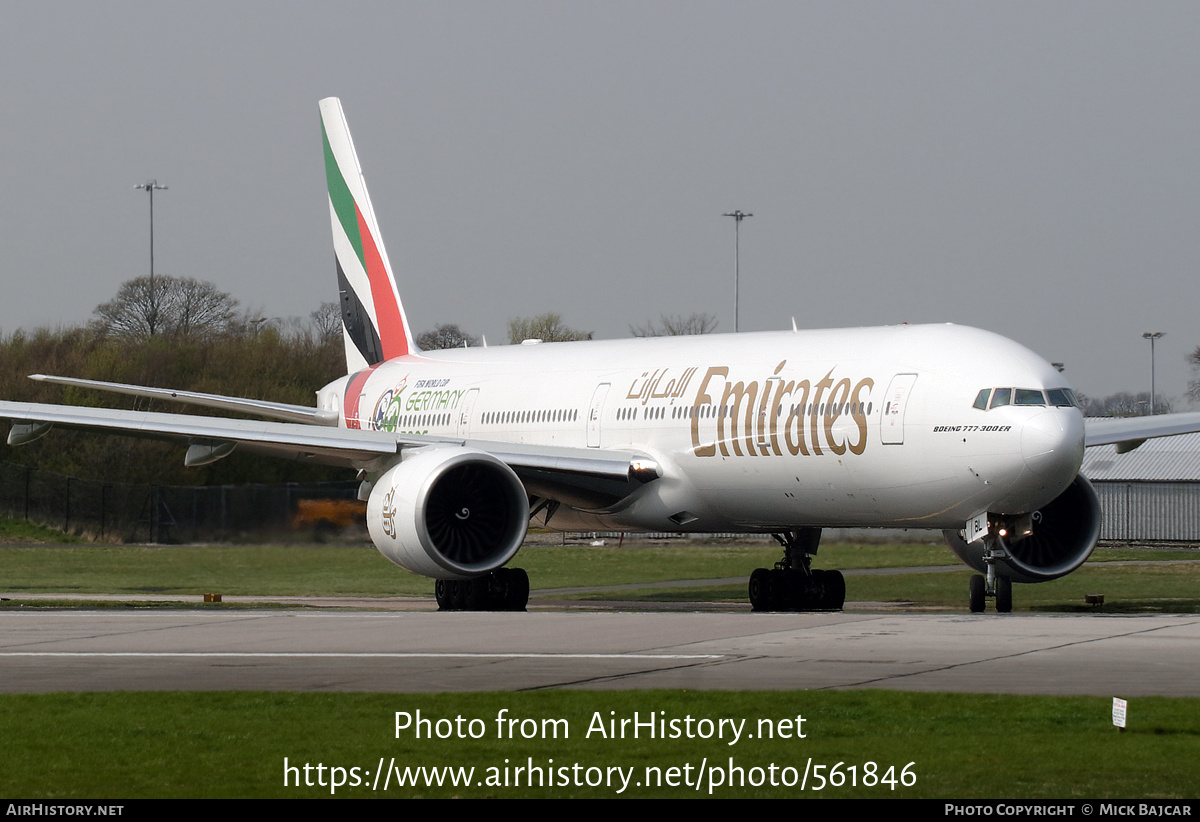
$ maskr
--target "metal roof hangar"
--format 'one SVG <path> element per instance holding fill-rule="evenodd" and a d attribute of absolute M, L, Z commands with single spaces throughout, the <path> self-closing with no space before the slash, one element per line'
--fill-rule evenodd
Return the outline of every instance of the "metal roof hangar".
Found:
<path fill-rule="evenodd" d="M 1081 472 L 1091 480 L 1099 496 L 1104 516 L 1100 539 L 1122 541 L 1175 541 L 1200 543 L 1200 433 L 1149 440 L 1131 452 L 1117 455 L 1115 446 L 1104 446 L 1087 449 Z"/>

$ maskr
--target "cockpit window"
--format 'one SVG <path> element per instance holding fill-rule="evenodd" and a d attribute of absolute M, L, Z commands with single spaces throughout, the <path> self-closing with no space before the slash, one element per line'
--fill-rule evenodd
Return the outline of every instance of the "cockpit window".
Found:
<path fill-rule="evenodd" d="M 1061 388 L 1063 389 L 1048 389 L 1046 393 L 1050 404 L 1059 407 L 1077 407 L 1078 405 L 1071 389 Z"/>
<path fill-rule="evenodd" d="M 974 409 L 985 410 L 1009 405 L 1030 406 L 1079 407 L 1079 403 L 1070 388 L 1057 388 L 1044 390 L 1021 388 L 980 389 L 973 404 Z"/>

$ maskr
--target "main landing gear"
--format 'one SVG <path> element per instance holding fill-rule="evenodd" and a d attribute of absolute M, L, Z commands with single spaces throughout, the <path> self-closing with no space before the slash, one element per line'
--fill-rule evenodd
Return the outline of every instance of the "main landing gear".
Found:
<path fill-rule="evenodd" d="M 971 577 L 969 584 L 969 609 L 973 614 L 985 611 L 987 598 L 994 598 L 997 613 L 1008 613 L 1012 611 L 1013 604 L 1011 579 L 997 574 L 995 561 L 1007 555 L 1000 537 L 984 537 L 990 541 L 984 554 L 983 559 L 986 564 L 987 576 L 976 574 Z"/>
<path fill-rule="evenodd" d="M 772 536 L 784 547 L 784 558 L 771 569 L 759 568 L 752 573 L 749 584 L 749 598 L 754 611 L 796 611 L 841 610 L 845 597 L 845 581 L 840 571 L 811 569 L 811 560 L 818 550 L 821 533 L 821 528 L 803 528 Z"/>
<path fill-rule="evenodd" d="M 529 579 L 525 570 L 520 568 L 501 568 L 483 576 L 464 580 L 437 580 L 435 584 L 435 597 L 440 611 L 526 611 L 529 594 Z"/>

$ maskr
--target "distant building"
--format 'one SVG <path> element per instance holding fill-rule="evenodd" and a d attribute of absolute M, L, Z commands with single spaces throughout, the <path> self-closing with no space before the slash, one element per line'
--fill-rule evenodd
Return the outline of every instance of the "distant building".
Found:
<path fill-rule="evenodd" d="M 1122 541 L 1179 541 L 1200 543 L 1200 433 L 1148 440 L 1134 451 L 1118 455 L 1113 445 L 1088 448 L 1080 472 L 1093 483 L 1101 502 L 1104 515 L 1100 539 Z"/>

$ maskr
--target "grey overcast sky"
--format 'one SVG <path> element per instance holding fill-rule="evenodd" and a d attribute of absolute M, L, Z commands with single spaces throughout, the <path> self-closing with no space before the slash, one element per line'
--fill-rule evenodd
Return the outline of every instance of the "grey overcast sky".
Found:
<path fill-rule="evenodd" d="M 210 280 L 265 317 L 303 315 L 336 295 L 316 100 L 341 96 L 414 331 L 450 321 L 499 343 L 510 318 L 556 310 L 572 325 L 612 338 L 659 314 L 713 313 L 732 331 L 733 222 L 722 211 L 750 211 L 741 232 L 742 330 L 840 326 L 949 321 L 996 330 L 1065 365 L 1072 386 L 1090 395 L 1149 389 L 1149 352 L 1142 331 L 1166 331 L 1158 349 L 1158 388 L 1167 397 L 1182 398 L 1190 373 L 1185 356 L 1200 344 L 1200 4 L 1193 2 L 465 2 L 4 2 L 0 27 L 0 283 L 0 331 L 81 323 L 127 279 L 148 273 L 148 196 L 132 187 L 152 176 L 171 188 L 155 197 L 156 272 Z"/>

